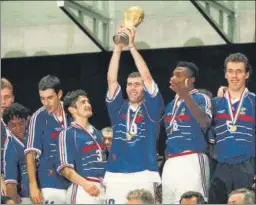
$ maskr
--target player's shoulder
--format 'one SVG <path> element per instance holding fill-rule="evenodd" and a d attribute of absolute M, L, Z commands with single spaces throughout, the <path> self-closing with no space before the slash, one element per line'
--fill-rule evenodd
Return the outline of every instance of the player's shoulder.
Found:
<path fill-rule="evenodd" d="M 45 107 L 43 106 L 41 107 L 33 113 L 31 119 L 45 117 L 46 111 Z"/>
<path fill-rule="evenodd" d="M 252 92 L 248 91 L 247 96 L 254 99 L 256 98 L 256 94 Z"/>
<path fill-rule="evenodd" d="M 192 95 L 194 99 L 199 100 L 207 100 L 208 101 L 212 99 L 207 95 L 207 94 L 199 92 L 198 90 L 196 93 L 195 91 Z"/>

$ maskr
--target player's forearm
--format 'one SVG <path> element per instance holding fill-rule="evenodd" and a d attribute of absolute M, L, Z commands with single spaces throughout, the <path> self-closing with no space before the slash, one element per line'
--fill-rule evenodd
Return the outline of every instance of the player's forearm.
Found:
<path fill-rule="evenodd" d="M 35 152 L 32 151 L 26 154 L 27 165 L 27 169 L 29 181 L 29 185 L 32 186 L 34 186 L 38 188 L 38 186 L 36 178 L 36 163 L 35 154 L 36 156 Z"/>
<path fill-rule="evenodd" d="M 184 97 L 185 102 L 189 109 L 192 115 L 199 123 L 201 127 L 209 127 L 211 123 L 211 120 L 209 116 L 202 110 L 201 109 L 193 100 L 189 94 L 185 99 Z"/>
<path fill-rule="evenodd" d="M 115 45 L 113 52 L 110 62 L 107 75 L 107 78 L 109 89 L 111 89 L 111 88 L 113 84 L 117 84 L 118 73 L 119 65 L 120 58 L 122 50 L 120 47 L 116 46 Z M 111 91 L 109 92 L 113 92 L 116 90 L 110 90 Z M 111 94 L 113 93 L 109 93 Z"/>
<path fill-rule="evenodd" d="M 150 73 L 149 69 L 146 63 L 141 55 L 134 46 L 130 48 L 130 51 L 133 57 L 137 68 L 142 78 L 147 89 L 151 89 L 152 77 Z"/>
<path fill-rule="evenodd" d="M 20 203 L 20 199 L 17 192 L 17 184 L 6 184 L 6 193 L 7 191 L 6 195 L 10 197 L 14 200 L 16 204 Z"/>
<path fill-rule="evenodd" d="M 74 169 L 69 167 L 66 167 L 61 170 L 61 174 L 70 181 L 75 184 L 77 184 L 81 186 L 84 186 L 82 185 L 86 184 L 87 180 L 83 177 L 78 174 Z"/>

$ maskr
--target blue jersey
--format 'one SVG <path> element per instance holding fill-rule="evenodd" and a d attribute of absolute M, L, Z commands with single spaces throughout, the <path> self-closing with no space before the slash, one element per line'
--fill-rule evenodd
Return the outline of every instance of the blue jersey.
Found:
<path fill-rule="evenodd" d="M 239 100 L 231 103 L 227 92 L 224 98 L 217 98 L 217 97 L 213 99 L 214 117 L 214 132 L 215 134 L 210 140 L 211 143 L 215 143 L 214 150 L 218 162 L 223 163 L 236 164 L 255 156 L 255 106 L 256 106 L 255 102 L 256 98 L 254 94 L 250 92 L 246 89 L 244 93 L 244 97 Z M 237 111 L 237 120 L 234 125 L 232 122 L 232 117 L 230 113 L 230 109 L 231 105 L 233 111 Z"/>
<path fill-rule="evenodd" d="M 100 182 L 100 178 L 103 178 L 104 174 L 104 169 L 106 162 L 103 151 L 103 138 L 101 133 L 92 126 L 87 130 L 82 127 L 78 123 L 72 122 L 70 126 L 65 130 L 60 133 L 59 139 L 57 147 L 58 151 L 57 165 L 57 171 L 59 172 L 65 167 L 70 167 L 74 169 L 78 174 L 88 180 Z"/>
<path fill-rule="evenodd" d="M 144 102 L 134 110 L 127 100 L 123 100 L 121 89 L 119 85 L 112 99 L 106 98 L 108 111 L 113 129 L 113 140 L 111 150 L 109 154 L 106 171 L 117 173 L 132 173 L 146 170 L 153 171 L 158 171 L 157 161 L 156 144 L 159 134 L 159 123 L 164 111 L 164 102 L 156 84 L 153 81 L 153 93 L 151 94 L 144 88 Z"/>
<path fill-rule="evenodd" d="M 178 100 L 179 98 L 177 94 L 175 99 L 170 102 L 167 106 L 165 112 L 165 116 L 164 120 L 166 131 L 167 138 L 166 142 L 167 148 L 167 154 L 169 155 L 174 154 L 178 154 L 184 151 L 188 150 L 198 152 L 206 152 L 207 144 L 204 134 L 204 129 L 206 128 L 201 128 L 199 122 L 194 118 L 186 104 L 183 100 Z M 190 92 L 192 98 L 196 104 L 200 106 L 201 109 L 211 117 L 212 117 L 211 102 L 210 98 L 206 95 L 198 92 L 199 91 L 195 89 Z"/>
<path fill-rule="evenodd" d="M 27 167 L 24 155 L 24 145 L 23 141 L 17 138 L 8 130 L 7 133 L 7 139 L 5 144 L 4 159 L 4 173 L 5 183 L 13 183 L 17 184 L 17 191 L 20 197 L 29 197 L 29 187 L 27 171 Z"/>
<path fill-rule="evenodd" d="M 4 162 L 3 156 L 4 150 L 4 146 L 6 139 L 6 128 L 5 124 L 1 118 L 1 172 L 2 174 L 4 170 L 3 169 L 3 160 Z"/>
<path fill-rule="evenodd" d="M 67 128 L 67 119 L 63 110 L 63 116 L 64 122 L 60 123 L 56 117 L 52 113 L 48 113 L 44 107 L 42 107 L 35 112 L 32 116 L 30 122 L 27 141 L 27 145 L 25 150 L 25 154 L 30 151 L 35 151 L 39 159 L 39 163 L 37 169 L 39 184 L 40 188 L 50 188 L 63 189 L 67 189 L 69 184 L 67 180 L 61 176 L 60 177 L 56 171 L 56 161 L 55 163 L 57 153 L 56 146 L 58 139 L 59 133 L 65 128 Z"/>

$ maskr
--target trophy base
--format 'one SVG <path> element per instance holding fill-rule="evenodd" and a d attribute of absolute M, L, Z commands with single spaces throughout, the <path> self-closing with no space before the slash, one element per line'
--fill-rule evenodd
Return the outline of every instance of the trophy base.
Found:
<path fill-rule="evenodd" d="M 114 37 L 113 35 L 113 40 L 116 45 L 121 45 L 128 46 L 129 44 L 129 37 L 126 33 L 122 32 L 119 33 L 117 33 Z"/>

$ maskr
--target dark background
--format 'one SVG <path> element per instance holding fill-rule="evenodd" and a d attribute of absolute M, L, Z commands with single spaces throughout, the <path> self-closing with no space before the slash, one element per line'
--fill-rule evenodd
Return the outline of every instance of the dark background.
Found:
<path fill-rule="evenodd" d="M 88 94 L 93 108 L 94 114 L 90 121 L 93 125 L 99 129 L 109 125 L 109 120 L 105 103 L 105 96 L 107 89 L 106 75 L 112 52 L 103 52 L 101 53 L 93 53 L 66 55 L 34 57 L 2 59 L 2 77 L 5 77 L 13 83 L 14 87 L 16 101 L 31 109 L 34 111 L 41 106 L 37 85 L 40 79 L 44 76 L 50 74 L 58 76 L 62 84 L 64 95 L 69 91 L 81 88 L 85 90 Z M 200 68 L 200 75 L 196 84 L 198 88 L 204 88 L 211 91 L 215 96 L 219 85 L 227 85 L 224 78 L 223 65 L 224 61 L 227 56 L 232 53 L 239 52 L 244 53 L 249 59 L 253 68 L 256 64 L 256 43 L 248 44 L 236 44 L 198 47 L 180 48 L 174 48 L 147 50 L 141 50 L 140 52 L 144 58 L 150 69 L 152 75 L 158 85 L 166 105 L 173 99 L 174 94 L 169 88 L 169 79 L 176 64 L 180 61 L 192 61 Z M 119 75 L 119 81 L 125 94 L 125 89 L 126 79 L 129 73 L 136 70 L 134 62 L 130 53 L 126 50 L 121 57 Z M 252 92 L 256 92 L 256 71 L 254 71 L 249 82 L 248 87 Z M 165 137 L 164 130 L 162 129 L 159 142 L 160 146 L 160 154 L 163 154 Z"/>

